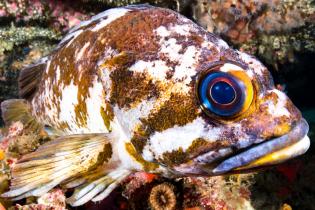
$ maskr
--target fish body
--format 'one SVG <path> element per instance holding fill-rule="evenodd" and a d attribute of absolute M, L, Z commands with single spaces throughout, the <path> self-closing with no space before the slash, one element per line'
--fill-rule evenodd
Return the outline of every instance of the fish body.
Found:
<path fill-rule="evenodd" d="M 21 72 L 20 81 L 20 94 L 34 119 L 42 125 L 51 127 L 60 137 L 42 146 L 36 151 L 23 157 L 13 171 L 12 188 L 3 196 L 20 198 L 43 193 L 61 183 L 78 189 L 68 202 L 77 207 L 90 200 L 97 201 L 107 196 L 116 185 L 126 176 L 133 171 L 143 171 L 160 174 L 167 177 L 178 177 L 190 175 L 215 175 L 239 171 L 278 163 L 304 153 L 309 148 L 308 126 L 298 110 L 286 95 L 275 87 L 268 69 L 254 57 L 231 48 L 219 37 L 206 31 L 190 20 L 171 10 L 144 5 L 137 5 L 108 10 L 80 23 L 70 31 L 51 54 Z M 55 168 L 47 173 L 53 176 L 59 171 L 65 177 L 54 181 L 50 180 L 40 181 L 32 177 L 39 184 L 31 184 L 23 179 L 29 171 L 37 169 Z M 8 114 L 15 101 L 2 104 L 5 119 L 16 119 Z M 91 182 L 101 185 L 98 191 L 86 190 Z M 61 160 L 67 160 L 73 170 L 63 169 Z M 99 175 L 91 178 L 91 173 Z M 42 164 L 47 164 L 46 168 Z"/>

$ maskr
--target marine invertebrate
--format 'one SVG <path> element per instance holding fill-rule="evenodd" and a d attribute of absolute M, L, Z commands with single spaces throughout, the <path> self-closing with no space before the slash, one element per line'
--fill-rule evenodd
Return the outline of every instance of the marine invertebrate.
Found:
<path fill-rule="evenodd" d="M 150 193 L 149 198 L 149 203 L 152 209 L 155 210 L 174 210 L 176 206 L 176 195 L 174 191 L 174 186 L 169 183 L 163 183 L 153 187 Z"/>
<path fill-rule="evenodd" d="M 2 27 L 0 31 L 0 56 L 3 56 L 5 52 L 6 53 L 10 53 L 13 49 L 22 45 L 28 44 L 32 41 L 37 40 L 46 40 L 49 42 L 55 42 L 61 38 L 61 34 L 60 33 L 56 33 L 54 30 L 50 29 L 35 27 L 17 27 L 14 25 L 9 26 L 11 27 Z"/>
<path fill-rule="evenodd" d="M 250 188 L 254 182 L 254 174 L 249 174 L 247 175 L 237 175 L 222 177 L 213 177 L 209 178 L 201 177 L 196 178 L 192 177 L 186 178 L 184 180 L 184 206 L 188 208 L 196 207 L 200 207 L 212 209 L 252 209 L 250 197 Z"/>
<path fill-rule="evenodd" d="M 67 6 L 72 2 L 68 1 L 52 0 L 53 1 L 27 0 L 12 0 L 8 1 L 2 1 L 0 4 L 0 19 L 4 19 L 9 20 L 16 23 L 23 23 L 36 22 L 40 24 L 46 23 L 48 27 L 63 31 L 67 30 L 76 24 L 81 20 L 87 18 L 90 14 L 84 14 L 79 9 L 75 10 L 74 8 Z"/>

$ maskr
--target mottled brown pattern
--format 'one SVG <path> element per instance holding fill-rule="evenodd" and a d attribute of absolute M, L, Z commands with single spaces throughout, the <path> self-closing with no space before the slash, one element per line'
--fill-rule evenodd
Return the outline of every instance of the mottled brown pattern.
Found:
<path fill-rule="evenodd" d="M 151 172 L 158 168 L 159 166 L 158 164 L 146 161 L 143 158 L 135 149 L 131 143 L 126 143 L 125 146 L 126 151 L 128 152 L 130 156 L 134 158 L 134 160 L 138 162 L 138 163 L 142 165 L 144 171 L 149 172 Z"/>
<path fill-rule="evenodd" d="M 87 29 L 96 25 L 92 22 L 89 26 L 85 26 L 85 30 L 69 44 L 65 44 L 52 54 L 50 58 L 51 62 L 50 68 L 43 76 L 39 93 L 45 91 L 43 80 L 49 80 L 54 93 L 53 99 L 50 103 L 60 112 L 60 108 L 59 103 L 62 98 L 62 91 L 63 87 L 67 86 L 72 82 L 79 88 L 77 97 L 78 103 L 75 108 L 77 125 L 82 126 L 86 125 L 86 106 L 85 101 L 89 96 L 88 90 L 93 84 L 93 80 L 97 75 L 96 63 L 101 57 L 106 46 L 115 49 L 119 52 L 126 52 L 136 55 L 135 59 L 140 60 L 158 60 L 157 53 L 159 49 L 158 39 L 152 31 L 162 25 L 166 26 L 171 23 L 178 22 L 178 14 L 169 10 L 149 8 L 141 11 L 135 10 L 130 12 L 126 15 L 115 20 L 103 28 L 96 32 Z M 80 60 L 75 61 L 75 51 L 81 49 L 88 41 L 91 44 L 85 52 Z M 39 108 L 36 113 L 40 116 L 43 115 L 45 108 L 49 105 L 43 101 L 38 101 Z M 57 82 L 55 70 L 56 66 L 60 66 L 60 70 L 61 79 Z M 138 79 L 144 79 L 141 75 Z M 151 85 L 150 80 L 147 85 Z"/>
<path fill-rule="evenodd" d="M 120 68 L 110 73 L 110 77 L 112 81 L 112 84 L 110 96 L 110 102 L 113 104 L 117 104 L 119 108 L 125 107 L 130 108 L 137 105 L 139 103 L 144 99 L 149 99 L 153 97 L 158 97 L 158 90 L 156 86 L 151 79 L 146 76 L 146 74 L 142 73 L 132 72 L 125 68 Z"/>
<path fill-rule="evenodd" d="M 289 117 L 284 115 L 279 117 L 272 116 L 268 111 L 268 106 L 267 102 L 275 104 L 278 102 L 278 96 L 275 92 L 271 92 L 267 94 L 258 102 L 256 111 L 250 115 L 240 122 L 242 126 L 244 132 L 256 138 L 269 139 L 276 137 L 281 136 L 289 132 L 295 124 L 295 123 L 301 119 L 301 114 L 293 104 L 290 100 L 287 100 L 284 108 L 285 108 L 289 111 L 290 115 Z"/>
<path fill-rule="evenodd" d="M 213 142 L 212 143 L 208 140 L 201 138 L 197 138 L 199 139 L 195 139 L 188 149 L 185 151 L 180 147 L 178 150 L 170 152 L 165 152 L 162 157 L 162 158 L 158 159 L 163 163 L 169 166 L 172 166 L 181 164 L 190 160 L 198 155 L 199 155 L 205 152 L 228 146 L 231 144 L 228 140 L 224 140 L 224 139 Z"/>
<path fill-rule="evenodd" d="M 153 132 L 156 131 L 162 131 L 175 126 L 175 125 L 182 126 L 188 123 L 193 121 L 198 115 L 200 111 L 199 105 L 197 103 L 195 96 L 193 92 L 192 92 L 185 95 L 172 93 L 169 100 L 164 103 L 160 108 L 160 109 L 155 112 L 150 113 L 147 119 L 142 119 L 143 124 L 147 126 L 149 130 Z"/>
<path fill-rule="evenodd" d="M 153 60 L 157 59 L 157 52 L 160 47 L 158 42 L 159 40 L 154 31 L 157 28 L 162 25 L 167 26 L 171 23 L 178 22 L 177 14 L 172 11 L 164 9 L 149 9 L 140 11 L 131 11 L 129 14 L 117 19 L 110 24 L 103 30 L 102 30 L 99 38 L 100 40 L 105 39 L 107 45 L 119 51 L 133 52 L 136 57 L 136 60 Z"/>
<path fill-rule="evenodd" d="M 76 119 L 78 125 L 82 126 L 86 125 L 86 118 L 87 120 L 86 112 L 87 110 L 85 101 L 89 96 L 89 89 L 93 84 L 93 80 L 96 78 L 95 65 L 97 61 L 97 53 L 89 56 L 88 59 L 84 58 L 77 61 L 75 61 L 75 51 L 82 48 L 86 42 L 90 42 L 92 46 L 95 40 L 95 34 L 89 31 L 86 31 L 81 34 L 68 46 L 64 46 L 57 51 L 51 57 L 51 62 L 50 66 L 48 70 L 43 76 L 43 80 L 50 80 L 52 89 L 54 93 L 53 99 L 51 103 L 57 108 L 59 114 L 60 110 L 60 106 L 59 103 L 62 97 L 70 97 L 68 96 L 63 96 L 62 91 L 63 87 L 70 85 L 72 83 L 78 87 L 78 96 L 77 94 L 78 103 L 79 104 L 75 105 Z M 57 81 L 55 70 L 58 65 L 60 67 L 60 71 L 61 79 Z M 44 88 L 42 84 L 42 88 Z"/>
<path fill-rule="evenodd" d="M 104 124 L 109 132 L 110 130 L 111 132 L 111 127 L 110 123 L 113 119 L 114 118 L 114 114 L 111 106 L 107 103 L 106 103 L 105 107 L 101 107 L 100 112 L 100 114 L 102 117 Z"/>
<path fill-rule="evenodd" d="M 141 119 L 142 123 L 135 131 L 131 141 L 138 152 L 141 153 L 149 138 L 154 132 L 160 132 L 173 127 L 176 125 L 181 126 L 193 121 L 199 115 L 200 110 L 193 92 L 187 95 L 177 94 L 172 93 L 169 99 L 160 107 L 154 111 L 150 113 L 148 117 L 144 119 Z"/>
<path fill-rule="evenodd" d="M 151 133 L 150 130 L 146 129 L 144 125 L 142 123 L 134 132 L 134 133 L 131 139 L 131 142 L 135 148 L 138 153 L 141 154 L 144 148 L 147 143 L 148 140 Z"/>

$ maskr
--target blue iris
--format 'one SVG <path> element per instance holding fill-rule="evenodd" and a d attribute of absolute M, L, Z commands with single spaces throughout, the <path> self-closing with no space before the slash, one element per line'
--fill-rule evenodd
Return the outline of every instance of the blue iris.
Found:
<path fill-rule="evenodd" d="M 214 84 L 213 85 L 210 91 L 211 96 L 214 100 L 215 101 L 220 104 L 228 104 L 232 102 L 235 98 L 235 92 L 232 86 L 229 84 L 223 81 L 219 81 Z"/>
<path fill-rule="evenodd" d="M 210 72 L 202 77 L 198 84 L 198 95 L 201 105 L 206 113 L 213 113 L 220 116 L 232 116 L 236 114 L 241 110 L 244 103 L 245 96 L 244 87 L 241 81 L 229 74 L 224 72 Z"/>

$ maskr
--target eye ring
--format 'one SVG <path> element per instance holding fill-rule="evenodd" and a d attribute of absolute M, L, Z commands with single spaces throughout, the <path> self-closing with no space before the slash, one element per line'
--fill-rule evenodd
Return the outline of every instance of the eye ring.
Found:
<path fill-rule="evenodd" d="M 196 85 L 196 93 L 200 106 L 204 113 L 211 117 L 222 117 L 222 119 L 227 118 L 234 118 L 238 116 L 247 111 L 251 104 L 253 100 L 254 92 L 253 86 L 251 80 L 245 72 L 244 68 L 234 62 L 229 62 L 225 61 L 225 62 L 216 63 L 208 68 L 202 68 L 206 70 L 201 70 L 199 75 L 197 76 Z M 229 70 L 223 65 L 228 64 Z"/>

